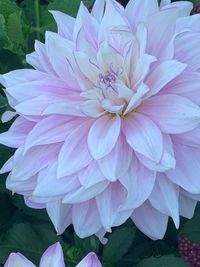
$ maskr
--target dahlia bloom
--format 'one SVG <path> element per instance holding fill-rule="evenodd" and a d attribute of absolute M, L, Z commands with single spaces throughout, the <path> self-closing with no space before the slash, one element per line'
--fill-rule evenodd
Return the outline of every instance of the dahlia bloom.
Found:
<path fill-rule="evenodd" d="M 14 116 L 18 115 L 8 132 L 0 134 L 0 143 L 17 149 L 15 153 L 3 167 L 1 172 L 11 171 L 7 179 L 7 188 L 24 196 L 27 205 L 34 208 L 46 208 L 56 230 L 60 235 L 71 223 L 80 238 L 96 234 L 101 240 L 106 232 L 110 232 L 112 227 L 122 225 L 130 216 L 141 231 L 153 239 L 163 238 L 170 216 L 178 229 L 180 215 L 191 219 L 197 201 L 200 197 L 200 106 L 200 27 L 200 15 L 189 16 L 193 5 L 187 1 L 172 2 L 163 0 L 159 6 L 156 0 L 131 0 L 125 9 L 114 0 L 96 0 L 91 15 L 82 3 L 75 19 L 58 11 L 51 11 L 57 23 L 58 33 L 46 32 L 45 44 L 36 40 L 35 51 L 27 56 L 27 62 L 35 68 L 12 71 L 0 77 L 10 105 L 16 111 L 3 114 L 2 121 L 7 121 Z"/>
<path fill-rule="evenodd" d="M 40 262 L 39 267 L 51 267 L 49 266 L 56 267 L 65 267 L 64 258 L 64 257 L 61 245 L 58 243 L 55 244 L 50 246 L 44 253 L 41 258 Z M 8 258 L 4 266 L 5 267 L 36 267 L 34 264 L 21 254 L 19 253 L 11 253 Z M 75 267 L 102 267 L 102 266 L 97 257 L 95 253 L 91 252 Z"/>

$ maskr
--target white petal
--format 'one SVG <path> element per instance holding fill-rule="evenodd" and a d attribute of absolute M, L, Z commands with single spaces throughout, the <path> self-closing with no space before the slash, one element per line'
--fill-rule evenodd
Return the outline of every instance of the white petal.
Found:
<path fill-rule="evenodd" d="M 176 228 L 178 229 L 180 221 L 179 218 L 179 187 L 175 184 L 174 184 L 169 180 L 167 176 L 161 173 L 158 173 L 156 178 L 156 182 L 154 186 L 153 190 L 150 196 L 149 195 L 149 200 L 151 204 L 154 208 L 158 210 L 162 213 L 172 217 L 174 221 Z"/>
<path fill-rule="evenodd" d="M 103 226 L 104 227 L 106 231 L 110 232 L 113 225 L 119 214 L 119 218 L 121 216 L 120 211 L 117 211 L 124 201 L 126 196 L 126 191 L 122 185 L 118 182 L 114 182 L 116 183 L 111 183 L 103 192 L 96 197 L 96 200 L 98 209 Z M 123 219 L 123 222 L 121 222 L 121 224 L 127 220 L 130 215 L 130 214 L 125 211 L 126 215 Z"/>
<path fill-rule="evenodd" d="M 92 158 L 89 153 L 88 148 L 87 141 L 87 137 L 90 125 L 91 125 L 91 121 L 88 121 L 88 120 L 83 123 L 76 126 L 71 132 L 66 139 L 64 144 L 61 149 L 58 160 L 58 171 L 57 173 L 58 177 L 62 177 L 73 174 L 74 173 L 87 166 L 92 160 Z M 78 157 L 76 156 L 79 155 Z"/>
<path fill-rule="evenodd" d="M 166 172 L 167 175 L 172 182 L 177 184 L 187 191 L 194 194 L 200 194 L 200 187 L 199 178 L 200 164 L 199 160 L 200 154 L 199 149 L 187 146 L 182 145 L 175 142 L 174 149 L 176 161 L 176 167 L 174 170 L 170 170 Z"/>
<path fill-rule="evenodd" d="M 136 209 L 134 211 L 131 217 L 133 221 L 140 230 L 152 239 L 154 240 L 163 238 L 167 228 L 168 218 L 168 216 L 164 214 L 153 208 L 151 204 L 147 201 L 143 205 Z"/>
<path fill-rule="evenodd" d="M 102 172 L 105 176 L 105 177 L 111 181 L 115 181 L 120 177 L 121 177 L 125 174 L 129 167 L 132 157 L 132 150 L 130 146 L 127 143 L 124 136 L 122 135 L 121 135 L 112 151 L 106 156 L 98 161 L 98 163 Z"/>
<path fill-rule="evenodd" d="M 134 113 L 129 115 L 128 116 L 124 121 L 123 131 L 130 146 L 137 152 L 156 162 L 159 162 L 161 158 L 163 151 L 163 142 L 162 135 L 158 127 L 149 118 L 138 113 Z"/>
<path fill-rule="evenodd" d="M 154 171 L 151 171 L 144 167 L 137 159 L 137 158 L 133 157 L 133 158 L 128 171 L 124 176 L 119 179 L 128 192 L 126 200 L 121 206 L 119 209 L 120 210 L 130 209 L 134 209 L 138 207 L 144 203 L 151 193 L 153 189 L 154 184 L 156 175 Z"/>
<path fill-rule="evenodd" d="M 146 22 L 147 17 L 158 11 L 158 4 L 157 0 L 143 0 L 142 5 L 140 0 L 130 0 L 127 5 L 125 11 L 126 11 L 126 15 L 128 18 L 135 33 L 137 26 L 140 22 Z"/>
<path fill-rule="evenodd" d="M 63 198 L 62 202 L 65 203 L 70 204 L 81 203 L 85 201 L 87 201 L 93 198 L 97 195 L 104 191 L 108 185 L 109 183 L 109 182 L 105 180 L 100 182 L 92 186 L 87 188 L 81 187 L 80 188 L 69 193 Z"/>
<path fill-rule="evenodd" d="M 179 200 L 179 209 L 180 215 L 189 219 L 191 219 L 193 217 L 197 202 L 197 201 L 190 198 L 181 194 L 180 193 Z"/>
<path fill-rule="evenodd" d="M 145 96 L 147 98 L 157 93 L 168 83 L 175 78 L 180 74 L 181 74 L 186 67 L 187 65 L 174 60 L 169 60 L 162 63 L 156 68 L 154 70 L 148 77 L 145 82 L 149 87 L 150 88 L 150 92 Z"/>
<path fill-rule="evenodd" d="M 141 106 L 139 107 L 139 111 L 152 119 L 160 128 L 162 132 L 167 133 L 173 134 L 182 133 L 186 132 L 195 128 L 200 124 L 200 108 L 195 104 L 191 101 L 184 97 L 176 95 L 170 94 L 160 95 L 154 96 L 150 98 L 143 102 Z"/>
<path fill-rule="evenodd" d="M 115 116 L 115 117 L 109 115 L 107 116 L 103 116 L 98 119 L 95 121 L 90 129 L 88 137 L 88 145 L 90 152 L 94 159 L 99 159 L 105 156 L 112 150 L 116 143 L 119 136 L 121 123 L 121 120 L 119 116 Z"/>
<path fill-rule="evenodd" d="M 57 234 L 62 234 L 68 226 L 72 223 L 71 212 L 71 205 L 69 205 L 61 203 L 61 201 L 56 201 L 58 202 L 48 202 L 46 206 L 47 212 L 56 230 Z"/>
<path fill-rule="evenodd" d="M 64 258 L 63 252 L 60 243 L 56 243 L 56 244 L 50 246 L 44 253 L 40 261 L 40 265 L 38 266 L 43 267 L 51 266 L 56 267 L 65 267 Z"/>
<path fill-rule="evenodd" d="M 90 200 L 92 201 L 89 201 L 73 205 L 72 212 L 72 217 L 73 225 L 77 234 L 80 238 L 84 238 L 89 236 L 97 232 L 101 229 L 101 222 L 99 216 L 99 215 L 96 204 L 94 200 Z"/>
<path fill-rule="evenodd" d="M 8 258 L 4 266 L 5 267 L 37 267 L 32 263 L 26 258 L 21 254 L 19 253 L 11 253 Z"/>

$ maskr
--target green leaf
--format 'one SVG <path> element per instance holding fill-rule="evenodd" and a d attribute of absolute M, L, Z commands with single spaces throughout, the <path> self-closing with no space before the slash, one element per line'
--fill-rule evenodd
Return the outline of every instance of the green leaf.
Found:
<path fill-rule="evenodd" d="M 17 12 L 15 11 L 19 10 L 19 8 L 16 3 L 15 1 L 11 0 L 0 0 L 0 13 L 3 14 L 3 15 L 7 21 L 8 16 L 14 12 Z"/>
<path fill-rule="evenodd" d="M 179 234 L 179 236 L 183 236 L 196 243 L 200 243 L 200 205 L 198 205 L 196 209 L 195 213 L 192 219 L 188 220 L 183 226 Z"/>
<path fill-rule="evenodd" d="M 8 256 L 12 252 L 20 252 L 32 261 L 37 264 L 38 264 L 40 258 L 44 251 L 52 244 L 62 239 L 57 237 L 53 229 L 47 224 L 40 223 L 36 224 L 24 223 L 15 223 L 12 228 L 8 230 L 2 239 L 0 243 L 0 263 L 4 263 Z"/>
<path fill-rule="evenodd" d="M 15 12 L 11 14 L 10 14 L 7 19 L 7 23 L 6 28 L 8 36 L 11 42 L 15 42 L 17 44 L 23 44 L 24 42 L 24 38 L 22 29 L 22 25 L 21 12 Z"/>
<path fill-rule="evenodd" d="M 26 206 L 24 202 L 24 198 L 21 196 L 16 194 L 12 197 L 13 203 L 13 205 L 17 207 L 20 210 L 27 216 L 33 221 L 34 220 L 38 220 L 48 222 L 50 222 L 50 220 L 45 209 L 31 209 L 27 206 Z"/>
<path fill-rule="evenodd" d="M 79 238 L 75 233 L 74 238 L 75 246 L 80 249 L 83 253 L 84 254 L 86 254 L 92 251 L 96 253 L 98 252 L 99 246 L 99 239 L 95 236 L 93 236 L 86 238 L 83 239 Z"/>
<path fill-rule="evenodd" d="M 0 196 L 0 204 L 1 202 L 0 209 L 0 234 L 4 233 L 2 231 L 6 225 L 7 225 L 11 218 L 14 210 L 14 206 L 13 208 L 11 197 L 6 193 L 4 192 L 2 193 L 1 191 Z"/>
<path fill-rule="evenodd" d="M 0 109 L 5 108 L 9 105 L 8 104 L 6 98 L 0 94 Z"/>
<path fill-rule="evenodd" d="M 3 15 L 1 13 L 0 15 L 0 49 L 4 47 L 4 46 L 8 44 L 8 38 L 5 28 L 5 19 Z"/>
<path fill-rule="evenodd" d="M 5 73 L 9 71 L 17 69 L 22 68 L 24 67 L 21 61 L 21 60 L 18 55 L 17 55 L 11 51 L 7 49 L 1 49 L 0 52 L 0 73 Z M 6 44 L 5 46 L 7 46 Z M 1 84 L 0 86 L 1 88 Z"/>
<path fill-rule="evenodd" d="M 53 2 L 49 4 L 48 9 L 51 10 L 58 10 L 67 13 L 67 14 L 75 17 L 78 11 L 81 1 L 82 0 L 54 0 Z M 88 1 L 83 1 L 87 7 L 89 7 L 93 4 L 94 0 L 86 0 Z"/>
<path fill-rule="evenodd" d="M 112 233 L 111 233 L 109 237 L 108 242 L 105 246 L 103 250 L 103 261 L 106 262 L 113 264 L 120 260 L 128 250 L 132 243 L 134 239 L 135 235 L 136 228 L 132 227 L 125 227 L 117 229 Z"/>
<path fill-rule="evenodd" d="M 167 255 L 157 258 L 153 257 L 146 259 L 142 260 L 136 267 L 190 267 L 180 258 L 176 257 L 173 255 Z"/>

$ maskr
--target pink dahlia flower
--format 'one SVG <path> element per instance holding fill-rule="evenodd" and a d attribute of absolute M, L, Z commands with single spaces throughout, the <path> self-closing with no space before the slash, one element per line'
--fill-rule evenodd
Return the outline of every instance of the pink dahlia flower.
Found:
<path fill-rule="evenodd" d="M 110 232 L 112 227 L 121 225 L 130 217 L 142 232 L 154 239 L 162 238 L 165 233 L 169 216 L 173 219 L 177 229 L 179 225 L 179 216 L 192 217 L 196 203 L 200 198 L 200 72 L 200 15 L 189 16 L 193 5 L 187 1 L 173 2 L 164 0 L 159 7 L 156 0 L 131 0 L 125 9 L 114 0 L 97 0 L 90 14 L 82 3 L 77 16 L 73 18 L 58 11 L 51 11 L 57 23 L 59 33 L 47 32 L 45 44 L 35 41 L 35 52 L 27 56 L 27 60 L 35 69 L 26 69 L 13 71 L 1 76 L 1 82 L 4 86 L 9 103 L 16 113 L 4 113 L 3 118 L 4 122 L 14 115 L 18 116 L 9 131 L 0 135 L 0 143 L 17 149 L 14 155 L 2 168 L 2 172 L 11 171 L 7 179 L 7 188 L 24 196 L 29 207 L 46 209 L 59 235 L 72 223 L 79 237 L 85 237 L 94 234 L 102 238 L 106 231 Z"/>
<path fill-rule="evenodd" d="M 40 262 L 39 267 L 51 267 L 49 266 L 56 267 L 65 267 L 64 258 L 62 248 L 60 244 L 56 243 L 48 248 L 44 253 L 41 258 Z M 4 266 L 5 267 L 36 267 L 34 264 L 21 254 L 19 253 L 11 253 L 8 258 Z M 91 252 L 75 267 L 102 267 L 102 266 L 97 257 L 95 253 Z"/>

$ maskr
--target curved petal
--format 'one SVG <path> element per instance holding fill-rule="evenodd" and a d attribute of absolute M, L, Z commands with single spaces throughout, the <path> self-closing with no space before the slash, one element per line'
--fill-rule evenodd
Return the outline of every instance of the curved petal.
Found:
<path fill-rule="evenodd" d="M 179 211 L 180 215 L 189 219 L 191 219 L 193 217 L 197 202 L 197 201 L 192 199 L 188 197 L 183 195 L 184 194 L 180 194 L 179 199 Z"/>
<path fill-rule="evenodd" d="M 194 129 L 193 130 L 182 134 L 176 135 L 175 139 L 187 146 L 191 146 L 193 147 L 200 148 L 200 127 L 198 127 Z"/>
<path fill-rule="evenodd" d="M 61 235 L 65 230 L 72 222 L 71 209 L 71 205 L 69 205 L 61 203 L 61 201 L 58 201 L 54 202 L 48 202 L 46 205 L 47 212 L 55 228 L 58 235 Z"/>
<path fill-rule="evenodd" d="M 186 33 L 180 34 L 175 40 L 175 59 L 179 60 L 182 62 L 187 64 L 190 71 L 198 71 L 200 67 L 200 63 L 198 59 L 200 42 L 200 35 L 199 33 L 187 32 Z"/>
<path fill-rule="evenodd" d="M 136 209 L 134 211 L 131 217 L 133 221 L 140 230 L 152 239 L 154 240 L 163 238 L 167 228 L 168 218 L 168 216 L 164 214 L 153 208 L 151 204 L 147 201 L 143 204 L 143 205 Z"/>
<path fill-rule="evenodd" d="M 149 17 L 147 22 L 148 38 L 147 50 L 149 55 L 150 54 L 156 56 L 160 60 L 167 59 L 171 59 L 173 55 L 174 50 L 170 51 L 167 49 L 175 33 L 176 21 L 178 17 L 178 11 L 177 7 L 172 9 L 161 10 L 160 12 L 155 13 L 151 16 Z M 162 32 L 160 29 L 160 25 L 162 25 Z"/>
<path fill-rule="evenodd" d="M 190 16 L 190 14 L 193 8 L 193 4 L 189 1 L 178 1 L 171 3 L 171 1 L 167 1 L 165 2 L 170 2 L 165 4 L 164 5 L 164 1 L 161 1 L 161 6 L 163 11 L 163 9 L 174 8 L 178 8 L 179 12 L 179 17 L 186 17 Z"/>
<path fill-rule="evenodd" d="M 69 193 L 63 198 L 62 202 L 65 203 L 70 204 L 81 203 L 85 201 L 87 201 L 95 197 L 105 190 L 109 184 L 109 182 L 105 180 L 87 188 L 81 187 L 80 188 Z"/>
<path fill-rule="evenodd" d="M 89 236 L 99 231 L 102 227 L 98 211 L 96 204 L 94 200 L 89 201 L 73 205 L 72 210 L 72 219 L 75 230 L 77 234 L 80 238 L 84 238 Z"/>
<path fill-rule="evenodd" d="M 95 253 L 91 252 L 77 265 L 75 266 L 78 267 L 102 267 L 102 266 Z"/>
<path fill-rule="evenodd" d="M 14 166 L 12 170 L 11 175 L 12 179 L 18 181 L 24 181 L 28 179 L 47 166 L 53 163 L 57 157 L 60 150 L 60 144 L 55 144 L 51 145 L 47 145 L 39 146 L 32 148 L 25 154 L 23 152 L 23 148 L 22 146 L 15 152 L 13 166 Z"/>
<path fill-rule="evenodd" d="M 127 143 L 124 136 L 120 135 L 116 144 L 112 151 L 106 156 L 99 160 L 98 159 L 98 164 L 101 170 L 105 177 L 111 181 L 115 181 L 120 177 L 121 177 L 125 174 L 129 167 L 132 157 L 132 150 L 130 146 Z"/>
<path fill-rule="evenodd" d="M 21 254 L 19 253 L 11 253 L 8 258 L 4 266 L 5 267 L 36 267 L 36 266 Z"/>
<path fill-rule="evenodd" d="M 171 94 L 169 93 L 177 94 L 179 95 L 187 98 L 193 102 L 199 105 L 200 105 L 200 96 L 199 91 L 200 77 L 200 73 L 198 72 L 185 71 L 175 79 L 166 85 L 163 89 L 161 93 L 166 94 Z M 191 85 L 192 83 L 192 87 Z"/>
<path fill-rule="evenodd" d="M 30 132 L 35 125 L 35 123 L 27 120 L 21 117 L 17 117 L 16 119 L 8 131 L 0 134 L 0 143 L 7 146 L 17 148 L 21 145 L 23 145 L 29 132 Z"/>
<path fill-rule="evenodd" d="M 59 11 L 52 10 L 51 9 L 50 14 L 51 12 L 56 22 L 58 30 L 58 34 L 68 39 L 72 39 L 73 30 L 75 22 L 75 18 L 64 13 Z"/>
<path fill-rule="evenodd" d="M 156 209 L 162 213 L 172 217 L 174 221 L 176 228 L 178 229 L 180 221 L 179 216 L 179 187 L 175 184 L 172 183 L 165 174 L 159 173 L 158 172 L 156 179 L 153 190 L 150 196 L 149 195 L 149 200 L 152 206 Z"/>
<path fill-rule="evenodd" d="M 60 243 L 57 242 L 56 244 L 50 246 L 44 253 L 40 261 L 39 267 L 45 267 L 49 266 L 60 267 L 65 267 L 64 258 L 63 252 Z"/>
<path fill-rule="evenodd" d="M 71 62 L 73 62 L 73 52 L 72 54 L 73 49 L 73 45 L 69 40 L 65 39 L 57 34 L 52 32 L 47 32 L 46 35 L 46 41 L 47 53 L 49 57 L 49 59 L 54 69 L 54 70 L 61 79 L 66 82 L 67 85 L 71 88 L 77 89 L 78 88 L 78 84 L 77 83 L 72 69 Z"/>
<path fill-rule="evenodd" d="M 191 101 L 184 97 L 176 95 L 170 94 L 160 95 L 154 96 L 143 102 L 143 104 L 139 107 L 139 111 L 152 119 L 160 128 L 162 132 L 172 134 L 183 133 L 193 129 L 200 124 L 200 108 L 195 104 Z"/>
<path fill-rule="evenodd" d="M 104 180 L 105 180 L 105 178 L 102 172 L 101 172 L 99 167 L 97 161 L 92 161 L 87 167 L 83 169 L 78 173 L 78 177 L 80 182 L 83 187 L 87 189 L 88 188 Z"/>
<path fill-rule="evenodd" d="M 104 14 L 103 18 L 102 18 L 99 30 L 99 34 L 98 39 L 99 44 L 103 41 L 108 40 L 109 35 L 111 30 L 114 28 L 118 26 L 123 26 L 127 27 L 128 25 L 128 21 L 126 17 L 125 16 L 123 8 L 120 4 L 115 1 L 111 0 L 107 0 Z"/>
<path fill-rule="evenodd" d="M 200 194 L 200 185 L 199 180 L 200 164 L 199 160 L 200 156 L 200 152 L 199 149 L 187 146 L 181 145 L 180 143 L 176 142 L 175 141 L 174 148 L 175 155 L 176 161 L 176 167 L 174 170 L 170 170 L 166 172 L 166 174 L 172 182 L 177 184 L 187 191 L 194 194 Z"/>
<path fill-rule="evenodd" d="M 66 139 L 64 144 L 61 149 L 58 159 L 58 170 L 57 175 L 58 177 L 62 177 L 73 174 L 74 173 L 87 166 L 92 160 L 92 158 L 90 154 L 89 154 L 87 142 L 87 135 L 92 122 L 87 120 L 81 124 L 77 125 L 74 129 L 71 130 L 71 132 Z M 79 155 L 78 157 L 76 156 Z"/>
<path fill-rule="evenodd" d="M 122 205 L 120 206 L 119 210 L 134 209 L 138 207 L 144 203 L 151 193 L 152 192 L 155 181 L 156 173 L 153 171 L 151 171 L 146 168 L 139 162 L 138 161 L 136 157 L 133 157 L 133 158 L 128 171 L 124 176 L 119 179 L 122 184 L 126 189 L 128 194 L 126 199 Z"/>
<path fill-rule="evenodd" d="M 163 153 L 161 159 L 158 163 L 156 163 L 148 158 L 139 153 L 136 153 L 137 158 L 140 160 L 141 164 L 142 164 L 148 168 L 148 169 L 159 172 L 163 172 L 168 170 L 170 169 L 174 169 L 176 165 L 176 160 L 174 155 L 173 146 L 171 139 L 169 135 L 163 134 Z"/>
<path fill-rule="evenodd" d="M 120 212 L 118 210 L 121 205 L 124 201 L 126 197 L 126 191 L 122 185 L 118 182 L 114 182 L 116 183 L 111 183 L 103 192 L 96 197 L 96 201 L 102 224 L 106 231 L 111 232 L 111 227 L 114 226 L 114 223 L 118 216 Z M 131 214 L 124 211 L 122 211 L 126 214 L 125 218 L 123 215 L 123 222 L 119 223 L 121 224 L 126 221 L 130 215 Z"/>
<path fill-rule="evenodd" d="M 72 117 L 53 115 L 52 116 L 45 118 L 36 124 L 34 128 L 30 131 L 27 137 L 25 144 L 25 151 L 34 146 L 55 143 L 63 142 L 70 133 L 73 128 L 77 125 L 83 121 Z"/>
<path fill-rule="evenodd" d="M 106 115 L 101 117 L 95 121 L 90 129 L 88 136 L 88 144 L 89 150 L 94 159 L 98 159 L 102 158 L 108 154 L 112 150 L 116 143 L 119 136 L 121 124 L 121 120 L 119 116 L 113 116 L 115 117 L 108 115 L 107 117 Z"/>
<path fill-rule="evenodd" d="M 161 158 L 163 151 L 163 140 L 162 135 L 158 127 L 149 118 L 138 113 L 134 113 L 129 115 L 124 120 L 123 131 L 126 137 L 126 139 L 129 145 L 137 152 L 156 162 L 159 162 Z"/>
<path fill-rule="evenodd" d="M 32 194 L 35 197 L 40 197 L 45 199 L 46 198 L 50 198 L 54 199 L 54 198 L 63 196 L 68 193 L 80 187 L 80 184 L 78 178 L 74 175 L 69 176 L 60 178 L 56 178 L 57 167 L 57 163 L 51 165 L 51 166 L 44 169 L 39 172 L 37 181 L 37 185 L 34 190 Z"/>
<path fill-rule="evenodd" d="M 147 18 L 154 13 L 158 11 L 158 4 L 157 0 L 143 0 L 142 5 L 140 0 L 130 0 L 127 5 L 125 11 L 128 19 L 131 24 L 134 33 L 136 31 L 137 25 L 141 22 L 146 22 Z"/>
<path fill-rule="evenodd" d="M 187 65 L 174 60 L 167 60 L 169 61 L 165 61 L 156 67 L 153 71 L 148 77 L 145 82 L 148 86 L 150 89 L 149 94 L 148 92 L 145 96 L 145 98 L 147 98 L 158 93 L 164 86 L 183 72 Z"/>
<path fill-rule="evenodd" d="M 96 0 L 94 3 L 91 13 L 99 22 L 101 21 L 104 13 L 105 7 L 105 2 L 107 1 L 103 0 Z"/>

